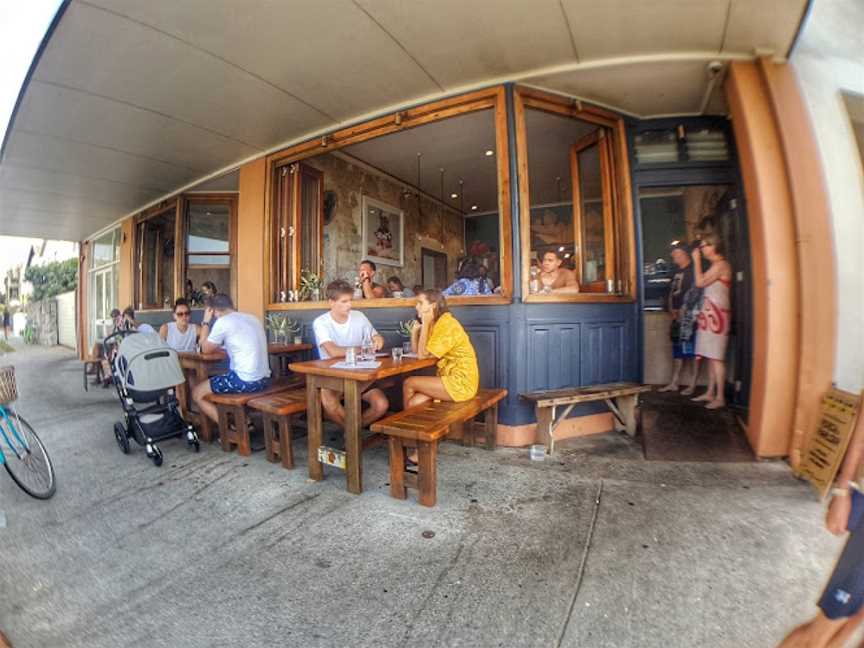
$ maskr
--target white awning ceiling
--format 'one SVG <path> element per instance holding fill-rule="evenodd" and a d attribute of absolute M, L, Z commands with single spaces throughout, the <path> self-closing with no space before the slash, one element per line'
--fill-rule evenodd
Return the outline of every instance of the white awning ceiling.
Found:
<path fill-rule="evenodd" d="M 26 88 L 0 164 L 0 234 L 81 239 L 149 203 L 240 162 L 295 141 L 398 107 L 504 81 L 517 81 L 593 101 L 636 116 L 700 113 L 708 87 L 707 62 L 752 57 L 757 50 L 785 57 L 798 30 L 808 0 L 511 0 L 294 0 L 288 3 L 259 0 L 72 0 L 54 32 Z M 708 100 L 706 112 L 726 111 L 718 86 Z"/>

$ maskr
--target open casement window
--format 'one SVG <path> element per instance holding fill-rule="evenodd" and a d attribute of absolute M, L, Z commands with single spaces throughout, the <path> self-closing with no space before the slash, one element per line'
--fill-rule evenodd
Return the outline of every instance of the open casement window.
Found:
<path fill-rule="evenodd" d="M 173 201 L 166 206 L 140 216 L 136 226 L 136 263 L 135 302 L 138 310 L 169 308 L 175 299 L 176 253 L 176 242 L 178 238 L 178 220 L 177 215 L 178 201 Z"/>
<path fill-rule="evenodd" d="M 635 300 L 636 280 L 635 238 L 626 131 L 623 119 L 610 111 L 546 92 L 520 87 L 515 92 L 516 134 L 519 182 L 522 253 L 522 300 L 529 302 L 631 302 Z"/>
<path fill-rule="evenodd" d="M 182 294 L 194 305 L 201 305 L 201 287 L 206 281 L 214 284 L 219 292 L 234 295 L 236 256 L 234 248 L 236 237 L 234 232 L 236 220 L 235 216 L 236 204 L 234 197 L 189 195 L 184 201 L 184 223 L 182 285 Z"/>
<path fill-rule="evenodd" d="M 324 187 L 324 173 L 306 164 L 296 162 L 274 167 L 272 227 L 271 233 L 271 272 L 270 281 L 272 302 L 277 303 L 289 301 L 290 293 L 301 291 L 301 271 L 310 271 L 320 277 L 323 267 Z"/>
<path fill-rule="evenodd" d="M 201 284 L 210 281 L 220 291 L 235 297 L 236 196 L 186 194 L 136 217 L 135 234 L 135 305 L 138 310 L 171 309 L 176 298 L 183 297 L 200 306 Z"/>
<path fill-rule="evenodd" d="M 615 293 L 617 277 L 616 252 L 616 230 L 613 216 L 614 206 L 613 201 L 612 154 L 610 148 L 611 139 L 603 129 L 598 129 L 571 146 L 570 157 L 573 197 L 573 207 L 577 262 L 575 268 L 581 291 L 595 293 Z"/>

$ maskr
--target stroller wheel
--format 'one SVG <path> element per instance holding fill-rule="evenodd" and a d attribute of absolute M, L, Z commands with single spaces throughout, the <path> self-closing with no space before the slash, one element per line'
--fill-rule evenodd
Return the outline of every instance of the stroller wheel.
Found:
<path fill-rule="evenodd" d="M 200 452 L 200 442 L 197 434 L 194 429 L 190 427 L 187 431 L 186 435 L 187 445 L 188 445 L 194 448 L 195 452 Z"/>
<path fill-rule="evenodd" d="M 163 462 L 163 456 L 161 451 L 158 446 L 154 443 L 148 441 L 146 445 L 146 451 L 147 455 L 153 462 L 156 467 L 161 466 Z"/>
<path fill-rule="evenodd" d="M 115 438 L 121 450 L 124 454 L 128 454 L 130 450 L 130 446 L 126 429 L 121 422 L 114 423 L 114 430 Z"/>

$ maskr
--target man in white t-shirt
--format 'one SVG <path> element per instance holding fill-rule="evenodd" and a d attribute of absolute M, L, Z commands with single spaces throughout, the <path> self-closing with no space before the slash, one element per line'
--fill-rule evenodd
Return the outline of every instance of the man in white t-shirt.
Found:
<path fill-rule="evenodd" d="M 230 359 L 230 369 L 228 373 L 213 377 L 196 385 L 192 393 L 193 398 L 200 410 L 211 419 L 218 422 L 218 414 L 215 406 L 205 399 L 209 393 L 254 393 L 264 390 L 269 384 L 270 372 L 266 335 L 261 322 L 251 314 L 236 312 L 230 296 L 223 294 L 218 294 L 209 298 L 201 326 L 204 330 L 201 347 L 203 353 L 211 353 L 224 348 Z M 214 314 L 218 318 L 210 329 Z"/>
<path fill-rule="evenodd" d="M 377 351 L 383 347 L 384 340 L 362 312 L 352 310 L 353 289 L 346 281 L 338 280 L 328 284 L 326 291 L 329 302 L 330 311 L 316 318 L 313 325 L 317 348 L 322 359 L 343 358 L 347 349 L 360 347 L 365 337 L 370 337 Z M 384 416 L 389 406 L 388 400 L 382 389 L 372 388 L 363 393 L 362 398 L 369 406 L 362 416 L 362 423 L 364 427 Z M 321 400 L 325 415 L 331 420 L 343 427 L 345 420 L 344 409 L 341 403 L 341 394 L 332 390 L 321 389 Z"/>

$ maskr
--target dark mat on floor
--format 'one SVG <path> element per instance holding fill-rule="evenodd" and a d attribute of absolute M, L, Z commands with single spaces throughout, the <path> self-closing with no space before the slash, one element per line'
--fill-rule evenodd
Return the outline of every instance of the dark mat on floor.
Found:
<path fill-rule="evenodd" d="M 652 461 L 725 462 L 753 462 L 755 458 L 734 413 L 730 410 L 706 410 L 703 403 L 694 403 L 689 398 L 676 393 L 647 392 L 641 397 L 643 451 L 646 459 Z"/>

